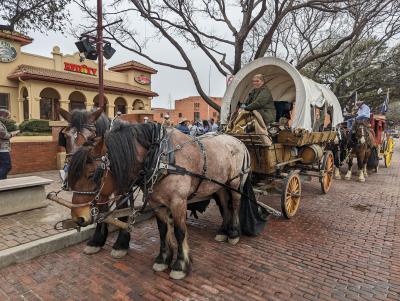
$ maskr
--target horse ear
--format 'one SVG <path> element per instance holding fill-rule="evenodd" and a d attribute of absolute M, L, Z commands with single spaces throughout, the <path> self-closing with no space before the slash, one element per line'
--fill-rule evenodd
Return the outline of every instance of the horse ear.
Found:
<path fill-rule="evenodd" d="M 60 114 L 66 121 L 70 123 L 71 118 L 71 114 L 67 111 L 61 108 L 60 109 Z"/>
<path fill-rule="evenodd" d="M 89 121 L 93 123 L 94 122 L 98 119 L 103 112 L 103 110 L 104 109 L 100 108 L 90 114 L 89 119 Z"/>

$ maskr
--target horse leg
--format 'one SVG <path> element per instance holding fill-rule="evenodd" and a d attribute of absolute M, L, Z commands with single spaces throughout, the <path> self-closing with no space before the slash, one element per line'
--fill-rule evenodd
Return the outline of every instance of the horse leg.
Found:
<path fill-rule="evenodd" d="M 336 145 L 333 149 L 334 155 L 334 175 L 335 179 L 341 180 L 340 167 L 340 148 L 337 146 Z"/>
<path fill-rule="evenodd" d="M 363 150 L 360 150 L 360 151 L 357 155 L 358 174 L 359 172 L 358 180 L 361 182 L 365 182 L 365 179 L 363 169 L 363 164 L 365 156 L 365 151 Z"/>
<path fill-rule="evenodd" d="M 186 223 L 186 201 L 180 200 L 181 201 L 172 200 L 170 208 L 173 219 L 174 227 L 174 232 L 177 243 L 177 247 L 178 251 L 176 260 L 172 266 L 171 272 L 169 274 L 172 279 L 180 280 L 186 277 L 190 270 L 191 261 L 189 256 L 188 233 Z"/>
<path fill-rule="evenodd" d="M 225 189 L 221 189 L 221 190 L 217 192 L 215 198 L 218 205 L 220 209 L 221 214 L 223 218 L 222 224 L 218 230 L 216 236 L 215 235 L 215 240 L 219 242 L 223 242 L 227 240 L 228 238 L 228 229 L 232 214 L 230 209 L 228 205 L 229 198 L 229 194 Z"/>
<path fill-rule="evenodd" d="M 351 180 L 352 174 L 352 170 L 353 158 L 353 154 L 351 153 L 349 154 L 348 163 L 348 170 L 345 176 L 346 181 L 347 180 Z"/>
<path fill-rule="evenodd" d="M 363 164 L 363 168 L 364 176 L 367 177 L 368 177 L 368 173 L 367 164 L 369 159 L 371 155 L 371 150 L 367 150 L 364 157 Z"/>
<path fill-rule="evenodd" d="M 112 258 L 121 258 L 125 256 L 128 252 L 130 239 L 130 232 L 127 230 L 123 229 L 119 229 L 119 231 L 117 239 L 113 245 L 111 253 Z M 124 222 L 128 222 L 128 217 L 117 218 L 121 221 Z M 128 203 L 125 203 L 124 205 L 120 207 L 121 209 L 129 207 Z"/>
<path fill-rule="evenodd" d="M 231 195 L 232 209 L 232 214 L 230 226 L 228 230 L 228 242 L 233 245 L 237 244 L 239 242 L 240 238 L 240 223 L 239 216 L 240 204 L 241 196 L 239 193 L 231 191 Z"/>
<path fill-rule="evenodd" d="M 94 234 L 91 239 L 87 242 L 87 246 L 84 249 L 83 253 L 89 255 L 93 254 L 98 253 L 105 244 L 108 234 L 108 227 L 106 223 L 98 223 L 95 230 Z"/>
<path fill-rule="evenodd" d="M 168 268 L 171 263 L 173 258 L 172 235 L 172 224 L 173 224 L 171 215 L 168 208 L 163 208 L 158 210 L 156 214 L 156 219 L 160 237 L 160 250 L 158 256 L 157 256 L 153 265 L 153 270 L 159 272 L 164 271 Z"/>

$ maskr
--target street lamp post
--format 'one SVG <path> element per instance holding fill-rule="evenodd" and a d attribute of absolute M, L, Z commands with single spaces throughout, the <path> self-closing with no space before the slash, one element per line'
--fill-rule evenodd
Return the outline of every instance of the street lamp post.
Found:
<path fill-rule="evenodd" d="M 102 0 L 97 0 L 97 51 L 98 55 L 99 83 L 99 107 L 103 109 L 104 113 L 105 111 L 104 96 L 104 89 L 103 68 L 104 64 L 103 57 L 103 40 L 102 11 Z"/>

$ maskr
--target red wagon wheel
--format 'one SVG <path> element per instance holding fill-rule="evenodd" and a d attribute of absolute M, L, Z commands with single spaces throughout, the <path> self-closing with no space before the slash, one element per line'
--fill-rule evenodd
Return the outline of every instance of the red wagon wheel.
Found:
<path fill-rule="evenodd" d="M 322 167 L 323 174 L 320 178 L 321 188 L 323 193 L 325 194 L 329 191 L 332 184 L 333 179 L 334 167 L 334 157 L 332 152 L 331 151 L 327 151 L 324 156 L 323 158 Z"/>
<path fill-rule="evenodd" d="M 281 209 L 284 216 L 288 219 L 292 218 L 296 213 L 298 209 L 300 204 L 301 192 L 301 181 L 299 176 L 297 172 L 291 172 L 286 178 L 284 182 L 281 197 Z"/>

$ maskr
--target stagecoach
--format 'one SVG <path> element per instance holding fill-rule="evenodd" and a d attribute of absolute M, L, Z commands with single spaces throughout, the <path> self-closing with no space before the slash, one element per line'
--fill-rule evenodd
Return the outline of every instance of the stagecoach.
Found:
<path fill-rule="evenodd" d="M 392 158 L 392 155 L 394 151 L 394 140 L 392 136 L 388 131 L 388 124 L 385 115 L 371 114 L 370 123 L 374 136 L 377 147 L 377 157 L 372 156 L 368 163 L 368 168 L 373 168 L 377 171 L 379 167 L 379 161 L 383 160 L 386 168 L 390 167 Z"/>
<path fill-rule="evenodd" d="M 260 206 L 275 216 L 283 216 L 289 219 L 295 215 L 300 205 L 302 180 L 309 180 L 313 177 L 319 178 L 322 192 L 327 193 L 332 185 L 334 166 L 334 156 L 329 147 L 337 137 L 336 126 L 343 121 L 342 111 L 336 96 L 325 86 L 317 83 L 300 74 L 292 65 L 280 59 L 271 57 L 266 57 L 255 60 L 242 68 L 235 76 L 224 95 L 221 112 L 221 123 L 226 125 L 226 132 L 241 140 L 247 147 L 250 153 L 252 161 L 253 187 L 257 196 L 268 195 L 277 191 L 280 195 L 281 210 L 279 211 L 262 202 L 258 202 Z M 256 74 L 263 74 L 266 79 L 266 84 L 271 92 L 276 105 L 284 104 L 291 111 L 289 120 L 281 119 L 278 123 L 267 126 L 253 113 L 240 112 L 238 104 L 246 98 L 251 89 L 251 79 Z"/>

